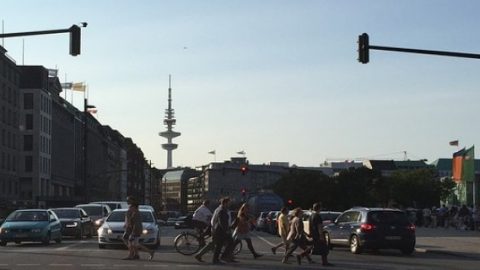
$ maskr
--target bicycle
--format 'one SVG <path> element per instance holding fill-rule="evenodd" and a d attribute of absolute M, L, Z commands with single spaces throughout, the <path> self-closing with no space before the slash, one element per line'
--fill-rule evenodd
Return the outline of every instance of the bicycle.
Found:
<path fill-rule="evenodd" d="M 201 243 L 199 235 L 195 233 L 188 231 L 184 231 L 177 235 L 174 240 L 174 244 L 175 250 L 179 253 L 183 255 L 189 256 L 195 254 L 202 248 L 206 245 L 206 240 L 212 237 L 209 235 L 204 238 L 203 245 Z M 238 242 L 234 248 L 233 254 L 236 255 L 240 253 L 242 249 L 242 242 Z"/>

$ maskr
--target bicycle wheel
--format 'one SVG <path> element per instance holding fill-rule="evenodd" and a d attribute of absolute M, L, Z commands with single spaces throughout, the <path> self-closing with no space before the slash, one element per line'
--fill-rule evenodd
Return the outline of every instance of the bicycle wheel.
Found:
<path fill-rule="evenodd" d="M 198 252 L 200 248 L 200 244 L 197 236 L 189 232 L 183 232 L 175 238 L 174 242 L 174 246 L 177 252 L 178 252 L 183 255 L 190 255 L 194 254 Z"/>

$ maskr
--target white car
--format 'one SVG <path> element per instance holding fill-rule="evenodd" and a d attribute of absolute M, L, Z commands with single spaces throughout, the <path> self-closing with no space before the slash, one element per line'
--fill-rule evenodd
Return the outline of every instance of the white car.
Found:
<path fill-rule="evenodd" d="M 108 245 L 124 245 L 123 239 L 123 235 L 125 231 L 124 225 L 125 223 L 125 215 L 128 209 L 116 209 L 109 215 L 104 223 L 98 230 L 98 240 L 99 248 L 103 249 Z M 160 244 L 160 230 L 155 217 L 152 211 L 139 209 L 142 217 L 143 232 L 140 237 L 139 242 L 144 245 L 149 246 L 156 249 Z"/>

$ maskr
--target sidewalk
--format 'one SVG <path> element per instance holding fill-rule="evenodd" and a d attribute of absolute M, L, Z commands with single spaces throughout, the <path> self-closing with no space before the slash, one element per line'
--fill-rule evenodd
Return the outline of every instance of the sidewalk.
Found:
<path fill-rule="evenodd" d="M 416 252 L 421 252 L 442 253 L 457 256 L 476 259 L 480 260 L 480 231 L 473 231 L 457 230 L 453 228 L 446 229 L 442 228 L 429 228 L 417 227 L 416 232 Z"/>

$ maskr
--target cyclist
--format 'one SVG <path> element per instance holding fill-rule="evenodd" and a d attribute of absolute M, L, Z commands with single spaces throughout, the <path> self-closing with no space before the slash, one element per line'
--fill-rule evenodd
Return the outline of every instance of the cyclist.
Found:
<path fill-rule="evenodd" d="M 209 208 L 210 202 L 209 200 L 205 200 L 201 206 L 196 209 L 193 215 L 192 220 L 193 227 L 197 230 L 199 237 L 200 246 L 204 246 L 205 244 L 205 237 L 209 235 L 211 235 L 211 227 L 210 222 L 212 217 L 212 213 Z"/>

